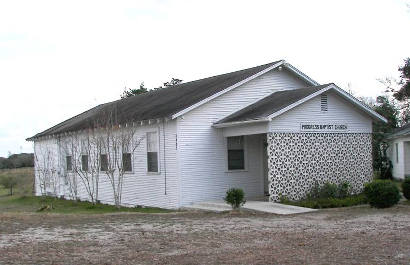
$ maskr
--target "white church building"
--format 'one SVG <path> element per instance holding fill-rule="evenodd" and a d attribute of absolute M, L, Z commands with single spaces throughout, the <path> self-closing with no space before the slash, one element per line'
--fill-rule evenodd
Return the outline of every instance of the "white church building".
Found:
<path fill-rule="evenodd" d="M 356 193 L 362 190 L 363 184 L 372 180 L 372 122 L 386 122 L 386 119 L 334 84 L 319 84 L 287 62 L 281 60 L 263 65 L 185 83 L 100 105 L 65 121 L 28 139 L 33 142 L 36 155 L 36 194 L 45 193 L 69 198 L 71 188 L 68 179 L 76 179 L 76 171 L 72 168 L 77 165 L 84 171 L 91 171 L 91 156 L 97 158 L 98 184 L 98 200 L 104 203 L 114 204 L 114 192 L 107 173 L 107 157 L 113 157 L 107 150 L 91 155 L 79 147 L 62 151 L 61 144 L 74 135 L 79 138 L 96 131 L 104 137 L 106 124 L 96 121 L 107 115 L 109 109 L 115 108 L 115 127 L 117 131 L 131 129 L 136 132 L 131 136 L 140 141 L 132 147 L 121 145 L 121 164 L 116 171 L 123 171 L 121 204 L 127 206 L 137 205 L 168 208 L 178 208 L 202 201 L 221 200 L 228 188 L 243 188 L 247 199 L 269 196 L 270 201 L 278 201 L 281 195 L 296 200 L 303 198 L 316 183 L 349 181 Z M 52 184 L 42 184 L 41 173 L 51 168 L 55 177 Z M 83 181 L 77 181 L 79 199 L 90 200 Z M 52 159 L 45 163 L 44 147 L 49 148 Z M 78 153 L 69 153 L 75 149 Z"/>

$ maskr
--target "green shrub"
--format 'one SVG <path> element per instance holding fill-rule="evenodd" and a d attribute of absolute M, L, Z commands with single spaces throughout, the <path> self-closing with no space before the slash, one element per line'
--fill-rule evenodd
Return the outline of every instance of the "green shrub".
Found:
<path fill-rule="evenodd" d="M 290 202 L 290 199 L 286 196 L 281 194 L 280 193 L 279 198 L 280 203 L 286 204 Z"/>
<path fill-rule="evenodd" d="M 11 175 L 0 176 L 0 186 L 1 184 L 4 188 L 9 189 L 9 194 L 10 196 L 13 195 L 13 188 L 18 184 L 18 180 L 16 176 Z"/>
<path fill-rule="evenodd" d="M 226 202 L 231 205 L 233 209 L 237 209 L 244 205 L 246 201 L 244 200 L 245 194 L 243 190 L 238 188 L 230 188 L 226 193 L 226 195 L 224 199 L 225 201 Z"/>
<path fill-rule="evenodd" d="M 318 182 L 316 181 L 314 184 L 314 185 L 309 193 L 307 193 L 307 199 L 319 198 L 320 196 L 320 192 L 321 188 Z"/>
<path fill-rule="evenodd" d="M 321 186 L 316 182 L 309 193 L 307 194 L 306 198 L 308 199 L 329 198 L 345 198 L 351 195 L 351 187 L 349 183 L 347 182 L 343 182 L 338 185 L 333 183 L 327 182 L 322 186 Z"/>
<path fill-rule="evenodd" d="M 396 185 L 389 180 L 374 180 L 374 181 L 365 185 L 364 192 L 367 198 L 369 203 L 372 207 L 381 208 L 385 208 L 390 207 L 398 203 L 400 199 L 400 194 L 399 190 Z"/>
<path fill-rule="evenodd" d="M 351 186 L 349 182 L 341 182 L 337 187 L 337 192 L 336 197 L 339 198 L 345 198 L 351 195 Z"/>
<path fill-rule="evenodd" d="M 402 184 L 402 190 L 404 197 L 408 200 L 410 200 L 410 177 L 407 177 Z"/>
<path fill-rule="evenodd" d="M 298 201 L 284 201 L 280 203 L 298 206 L 303 207 L 318 209 L 325 208 L 333 208 L 346 207 L 358 205 L 367 203 L 366 197 L 362 194 L 358 194 L 360 195 L 354 195 L 344 198 L 314 198 Z"/>
<path fill-rule="evenodd" d="M 319 194 L 319 198 L 336 198 L 338 190 L 338 186 L 335 184 L 331 184 L 333 183 L 326 182 L 321 188 Z"/>

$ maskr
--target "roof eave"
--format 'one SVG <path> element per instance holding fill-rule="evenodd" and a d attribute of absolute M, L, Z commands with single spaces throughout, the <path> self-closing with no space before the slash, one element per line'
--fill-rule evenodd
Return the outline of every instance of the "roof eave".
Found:
<path fill-rule="evenodd" d="M 219 123 L 214 123 L 212 126 L 212 127 L 217 128 L 223 128 L 237 126 L 249 124 L 255 123 L 268 122 L 269 120 L 265 118 L 261 118 L 257 119 L 250 120 L 238 121 L 231 122 Z"/>

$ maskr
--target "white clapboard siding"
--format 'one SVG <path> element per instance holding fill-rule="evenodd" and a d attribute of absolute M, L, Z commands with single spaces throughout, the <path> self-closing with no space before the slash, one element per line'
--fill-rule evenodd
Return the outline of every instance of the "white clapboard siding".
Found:
<path fill-rule="evenodd" d="M 57 139 L 53 138 L 48 138 L 41 141 L 34 142 L 34 147 L 35 157 L 34 162 L 35 180 L 34 191 L 37 196 L 41 196 L 40 182 L 39 179 L 41 177 L 39 174 L 39 169 L 44 167 L 43 161 L 48 158 L 51 162 L 48 167 L 55 169 L 55 177 L 53 178 L 56 183 L 56 191 L 58 195 L 64 195 L 64 179 L 60 178 L 58 173 L 59 173 L 58 169 L 60 168 L 61 162 L 59 155 L 59 150 L 57 142 Z M 50 193 L 54 193 L 54 188 L 48 187 L 44 192 Z M 50 151 L 50 155 L 45 154 Z"/>
<path fill-rule="evenodd" d="M 334 92 L 328 92 L 328 111 L 321 111 L 321 97 L 320 95 L 274 118 L 270 123 L 270 131 L 275 132 L 300 132 L 301 123 L 326 124 L 343 124 L 348 126 L 347 130 L 342 132 L 355 133 L 372 133 L 372 121 L 367 114 L 361 111 L 351 103 Z"/>
<path fill-rule="evenodd" d="M 399 179 L 404 179 L 404 178 L 406 174 L 410 174 L 410 172 L 405 172 L 407 171 L 405 170 L 410 168 L 409 162 L 407 162 L 410 158 L 410 157 L 405 155 L 410 155 L 410 151 L 406 143 L 406 141 L 410 141 L 410 138 L 406 137 L 402 138 L 395 139 L 389 143 L 389 147 L 386 153 L 392 163 L 393 168 L 392 169 L 392 174 L 394 178 Z M 396 148 L 398 148 L 398 158 L 396 155 Z M 408 164 L 409 168 L 406 168 Z"/>
<path fill-rule="evenodd" d="M 122 199 L 122 205 L 127 206 L 133 206 L 140 205 L 153 207 L 170 208 L 178 208 L 178 182 L 176 162 L 176 121 L 169 121 L 165 123 L 160 122 L 155 124 L 141 126 L 137 128 L 136 138 L 145 137 L 132 155 L 132 163 L 133 171 L 125 174 L 123 186 Z M 158 131 L 159 141 L 159 161 L 160 173 L 147 173 L 146 136 L 146 132 Z M 111 183 L 103 171 L 100 176 L 99 187 L 99 195 L 98 199 L 103 203 L 112 204 L 114 203 Z M 88 194 L 80 179 L 78 179 L 79 186 L 78 187 L 79 196 L 81 200 L 89 200 Z M 65 184 L 61 195 L 69 196 L 68 188 Z M 36 144 L 42 144 L 46 143 L 44 140 L 36 141 Z M 56 149 L 57 147 L 56 140 L 53 140 Z"/>
<path fill-rule="evenodd" d="M 247 147 L 248 167 L 246 171 L 231 173 L 227 172 L 226 151 L 226 139 L 223 135 L 223 130 L 211 127 L 213 123 L 244 107 L 253 103 L 276 90 L 293 89 L 308 86 L 308 84 L 286 71 L 273 70 L 251 81 L 240 86 L 189 112 L 182 117 L 178 119 L 179 168 L 181 176 L 181 206 L 204 200 L 220 199 L 224 196 L 227 189 L 231 187 L 239 187 L 244 189 L 247 197 L 262 196 L 263 192 L 262 141 L 262 135 L 247 136 Z"/>

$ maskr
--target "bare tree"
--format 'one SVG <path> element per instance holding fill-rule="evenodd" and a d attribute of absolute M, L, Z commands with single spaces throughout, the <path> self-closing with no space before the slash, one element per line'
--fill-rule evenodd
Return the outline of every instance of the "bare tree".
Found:
<path fill-rule="evenodd" d="M 91 202 L 95 204 L 98 200 L 99 181 L 100 171 L 101 139 L 96 133 L 95 129 L 89 129 L 85 134 L 79 137 L 80 141 L 79 143 L 81 146 L 80 150 L 74 158 L 76 161 L 75 165 L 76 165 L 73 169 L 79 178 L 82 184 L 83 184 Z"/>
<path fill-rule="evenodd" d="M 78 179 L 74 169 L 78 167 L 77 160 L 73 158 L 77 157 L 79 152 L 80 152 L 80 148 L 77 134 L 71 134 L 70 136 L 66 137 L 60 141 L 60 155 L 62 158 L 63 164 L 61 167 L 62 173 L 65 179 L 65 184 L 68 189 L 68 195 L 70 199 L 75 200 L 79 199 L 78 184 Z"/>
<path fill-rule="evenodd" d="M 98 201 L 99 180 L 100 174 L 100 165 L 101 143 L 100 137 L 93 128 L 85 132 L 81 132 L 71 133 L 65 140 L 62 146 L 62 153 L 65 158 L 66 166 L 64 167 L 66 171 L 65 175 L 70 194 L 73 199 L 79 199 L 78 192 L 80 182 L 84 187 L 90 201 L 94 204 Z M 67 161 L 69 158 L 69 169 L 67 169 Z"/>
<path fill-rule="evenodd" d="M 121 206 L 124 175 L 127 170 L 127 168 L 131 166 L 126 159 L 131 159 L 132 155 L 136 149 L 141 143 L 145 136 L 137 137 L 137 131 L 135 127 L 126 125 L 121 127 L 118 117 L 117 109 L 114 107 L 105 112 L 101 119 L 99 123 L 101 128 L 99 140 L 100 140 L 102 154 L 105 156 L 105 172 L 112 188 L 115 206 L 118 208 Z"/>
<path fill-rule="evenodd" d="M 48 143 L 38 143 L 34 144 L 34 148 L 35 152 L 34 151 L 35 171 L 35 179 L 38 184 L 40 191 L 41 195 L 44 196 L 49 192 L 56 196 L 57 195 L 57 191 L 59 184 L 58 174 L 57 173 L 56 156 L 51 147 Z"/>

